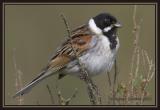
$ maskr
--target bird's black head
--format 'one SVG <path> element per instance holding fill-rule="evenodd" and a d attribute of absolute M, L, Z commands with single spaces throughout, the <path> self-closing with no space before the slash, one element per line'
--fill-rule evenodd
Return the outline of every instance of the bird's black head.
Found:
<path fill-rule="evenodd" d="M 102 13 L 98 15 L 94 17 L 93 18 L 95 23 L 98 28 L 99 28 L 104 32 L 108 32 L 114 28 L 122 27 L 121 26 L 120 22 L 119 24 L 117 20 L 114 16 L 113 16 L 107 13 Z"/>
<path fill-rule="evenodd" d="M 107 13 L 102 13 L 96 16 L 91 19 L 90 18 L 89 25 L 89 26 L 93 33 L 94 32 L 96 34 L 102 34 L 104 35 L 109 39 L 110 43 L 110 48 L 112 49 L 116 48 L 117 42 L 116 37 L 117 39 L 116 31 L 117 33 L 117 28 L 120 27 L 121 27 L 121 25 L 114 16 L 111 15 Z"/>

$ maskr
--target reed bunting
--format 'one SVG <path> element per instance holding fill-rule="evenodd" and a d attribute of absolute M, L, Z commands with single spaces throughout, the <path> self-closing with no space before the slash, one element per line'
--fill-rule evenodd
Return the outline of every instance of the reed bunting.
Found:
<path fill-rule="evenodd" d="M 122 26 L 121 25 L 114 16 L 111 15 L 107 13 L 101 13 L 94 17 L 89 20 L 88 23 L 81 26 L 75 29 L 71 32 L 71 39 L 68 39 L 63 43 L 61 45 L 57 50 L 57 51 L 54 55 L 49 61 L 47 65 L 40 74 L 23 88 L 14 95 L 14 97 L 16 97 L 20 95 L 22 95 L 28 92 L 35 86 L 44 79 L 48 77 L 57 73 L 59 73 L 59 79 L 60 79 L 66 75 L 69 75 L 80 76 L 80 67 L 77 60 L 74 52 L 76 51 L 80 61 L 84 66 L 90 77 L 91 76 L 97 75 L 104 72 L 109 72 L 111 69 L 115 60 L 116 54 L 119 47 L 119 40 L 117 36 L 117 29 Z"/>

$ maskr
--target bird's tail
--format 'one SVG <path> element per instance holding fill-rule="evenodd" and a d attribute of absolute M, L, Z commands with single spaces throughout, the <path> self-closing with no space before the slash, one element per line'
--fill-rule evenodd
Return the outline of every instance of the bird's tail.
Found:
<path fill-rule="evenodd" d="M 38 76 L 29 83 L 23 88 L 14 95 L 13 98 L 17 97 L 18 96 L 23 95 L 29 92 L 30 92 L 31 89 L 44 79 L 51 75 L 53 75 L 53 74 L 57 72 L 55 71 L 43 71 L 38 75 L 40 76 Z"/>

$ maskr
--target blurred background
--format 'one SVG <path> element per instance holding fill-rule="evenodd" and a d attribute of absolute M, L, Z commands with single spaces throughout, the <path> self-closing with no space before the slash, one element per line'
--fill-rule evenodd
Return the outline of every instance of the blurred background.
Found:
<path fill-rule="evenodd" d="M 4 98 L 5 102 L 5 105 L 15 105 L 19 104 L 18 100 L 11 97 L 19 90 L 16 83 L 17 79 L 17 71 L 15 68 L 14 59 L 15 59 L 17 67 L 22 72 L 21 77 L 22 82 L 21 82 L 23 86 L 29 82 L 38 75 L 40 71 L 45 67 L 47 63 L 49 58 L 53 55 L 57 48 L 66 38 L 67 32 L 63 21 L 59 14 L 63 13 L 66 17 L 70 28 L 73 29 L 78 26 L 88 22 L 90 18 L 102 12 L 109 12 L 114 16 L 122 23 L 123 27 L 119 29 L 118 34 L 120 41 L 120 47 L 118 53 L 117 59 L 118 69 L 118 82 L 128 83 L 129 79 L 129 75 L 131 63 L 131 59 L 133 52 L 133 43 L 134 39 L 133 30 L 133 15 L 134 5 L 5 5 L 5 71 L 5 78 L 4 82 L 5 94 Z M 52 105 L 50 97 L 46 85 L 48 84 L 51 90 L 54 97 L 55 104 L 58 104 L 57 94 L 55 89 L 56 87 L 56 83 L 58 83 L 58 90 L 60 90 L 64 98 L 69 98 L 74 92 L 76 87 L 78 90 L 77 96 L 70 101 L 70 105 L 88 105 L 90 104 L 88 95 L 86 89 L 85 83 L 77 78 L 71 76 L 67 76 L 57 82 L 57 75 L 48 78 L 32 89 L 31 93 L 24 95 L 22 103 L 24 105 Z M 137 14 L 136 18 L 138 23 L 142 20 L 140 32 L 139 45 L 147 51 L 150 58 L 152 58 L 154 64 L 155 54 L 155 5 L 137 5 Z M 102 74 L 93 78 L 93 79 L 97 86 L 99 87 L 102 98 L 102 104 L 107 105 L 108 96 L 109 92 L 108 87 L 108 81 L 107 74 Z M 147 88 L 150 94 L 151 99 L 146 101 L 144 104 L 151 105 L 155 105 L 155 75 Z M 112 68 L 111 77 L 114 72 Z"/>

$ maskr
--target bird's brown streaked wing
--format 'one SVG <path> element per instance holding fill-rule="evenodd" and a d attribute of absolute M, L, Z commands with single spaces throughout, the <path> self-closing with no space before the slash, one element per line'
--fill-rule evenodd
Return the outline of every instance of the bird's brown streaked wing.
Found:
<path fill-rule="evenodd" d="M 74 51 L 75 50 L 76 50 L 77 53 L 75 53 L 79 56 L 81 56 L 81 54 L 85 51 L 89 49 L 89 42 L 91 41 L 92 37 L 88 35 L 82 35 L 78 37 L 76 37 L 73 39 L 72 39 L 71 43 L 72 41 L 72 47 L 70 42 L 69 44 L 69 40 L 68 43 L 66 43 L 57 53 L 49 62 L 47 68 L 48 69 L 60 67 L 66 66 L 65 65 L 75 58 L 76 58 L 75 55 Z M 74 49 L 74 50 L 73 51 L 73 47 Z"/>
<path fill-rule="evenodd" d="M 88 50 L 90 46 L 89 45 L 91 41 L 92 37 L 93 36 L 89 36 L 91 35 L 87 33 L 89 33 L 86 27 L 84 26 L 83 25 L 84 30 L 81 28 L 83 27 L 80 28 L 75 31 L 74 32 L 74 36 L 72 36 L 72 38 L 67 40 L 67 41 L 63 43 L 57 52 L 55 56 L 52 57 L 48 64 L 47 69 L 56 68 L 54 67 L 58 68 L 56 67 L 62 67 L 69 63 L 69 62 L 75 58 L 76 58 L 75 55 L 75 51 L 77 52 L 76 55 L 81 56 L 81 55 L 84 51 Z M 79 31 L 79 29 L 84 31 L 82 32 L 84 33 L 81 32 L 83 31 Z M 73 49 L 74 47 L 74 51 Z"/>

